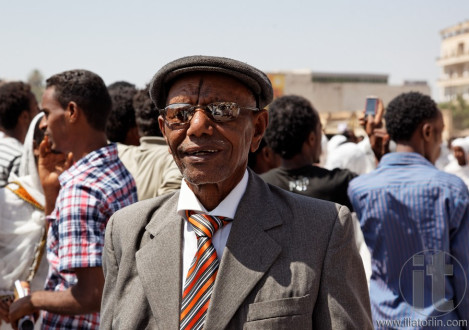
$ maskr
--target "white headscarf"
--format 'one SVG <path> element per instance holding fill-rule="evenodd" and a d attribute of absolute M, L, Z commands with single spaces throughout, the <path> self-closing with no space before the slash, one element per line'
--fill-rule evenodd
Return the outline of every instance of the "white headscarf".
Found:
<path fill-rule="evenodd" d="M 329 153 L 326 163 L 325 168 L 331 170 L 335 168 L 347 169 L 357 174 L 362 174 L 367 173 L 369 165 L 368 164 L 368 159 L 366 155 L 360 147 L 356 143 L 350 142 L 346 142 L 338 146 Z"/>
<path fill-rule="evenodd" d="M 0 195 L 0 294 L 9 294 L 15 279 L 25 280 L 29 274 L 29 270 L 34 256 L 36 244 L 40 241 L 45 229 L 45 213 L 33 207 L 6 188 L 0 188 Z M 24 143 L 24 152 L 21 160 L 19 177 L 12 173 L 9 178 L 9 182 L 18 182 L 39 204 L 44 205 L 44 194 L 40 182 L 34 155 L 33 141 L 35 126 L 44 114 L 40 113 L 31 121 Z M 48 268 L 47 258 L 43 257 L 38 271 L 31 284 L 32 291 L 43 288 Z M 16 184 L 10 183 L 15 188 Z"/>
<path fill-rule="evenodd" d="M 37 123 L 41 120 L 45 113 L 41 112 L 35 116 L 31 122 L 23 144 L 23 152 L 20 164 L 19 171 L 19 177 L 32 176 L 30 181 L 33 185 L 35 189 L 42 193 L 43 191 L 40 181 L 35 160 L 34 151 L 34 133 Z"/>
<path fill-rule="evenodd" d="M 451 142 L 452 147 L 461 147 L 463 150 L 465 154 L 466 162 L 468 162 L 469 150 L 469 138 L 467 137 L 465 138 L 457 138 Z"/>
<path fill-rule="evenodd" d="M 327 153 L 329 154 L 333 152 L 338 146 L 346 142 L 347 140 L 347 139 L 344 135 L 338 134 L 336 135 L 335 135 L 328 141 L 327 146 Z"/>

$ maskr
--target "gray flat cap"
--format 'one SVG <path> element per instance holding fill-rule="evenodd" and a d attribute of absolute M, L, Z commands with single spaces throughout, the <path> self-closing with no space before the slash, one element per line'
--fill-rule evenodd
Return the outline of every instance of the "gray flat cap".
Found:
<path fill-rule="evenodd" d="M 167 89 L 169 84 L 180 75 L 191 72 L 217 72 L 226 74 L 239 80 L 251 90 L 257 98 L 259 103 L 259 108 L 264 108 L 273 100 L 273 91 L 271 83 L 268 77 L 261 71 L 245 63 L 228 58 L 197 55 L 199 56 L 190 56 L 181 58 L 171 62 L 162 67 L 154 76 L 151 82 L 150 89 L 150 96 L 156 107 L 160 109 L 166 106 Z"/>

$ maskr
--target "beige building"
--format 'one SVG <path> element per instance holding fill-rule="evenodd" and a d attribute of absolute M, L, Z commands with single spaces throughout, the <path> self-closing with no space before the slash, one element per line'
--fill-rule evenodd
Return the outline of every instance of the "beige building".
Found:
<path fill-rule="evenodd" d="M 469 100 L 469 20 L 447 28 L 440 32 L 442 39 L 440 55 L 437 62 L 441 69 L 441 75 L 438 81 L 439 91 L 439 100 L 442 102 L 447 102 L 454 99 L 459 95 L 463 96 L 467 100 Z"/>
<path fill-rule="evenodd" d="M 273 72 L 267 73 L 274 87 L 274 97 L 293 94 L 302 96 L 308 99 L 319 112 L 327 133 L 334 134 L 340 131 L 340 127 L 348 126 L 353 129 L 358 125 L 357 114 L 364 109 L 366 97 L 372 95 L 381 98 L 386 106 L 394 97 L 404 92 L 415 91 L 430 95 L 431 91 L 427 83 L 418 81 L 407 81 L 402 85 L 388 85 L 388 75 L 382 74 L 366 74 L 334 73 L 314 72 L 307 70 L 291 71 Z"/>

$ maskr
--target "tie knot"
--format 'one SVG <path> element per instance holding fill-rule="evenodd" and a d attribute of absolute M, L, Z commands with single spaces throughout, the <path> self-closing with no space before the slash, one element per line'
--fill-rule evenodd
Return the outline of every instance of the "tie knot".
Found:
<path fill-rule="evenodd" d="M 226 217 L 220 216 L 210 216 L 212 215 L 194 213 L 193 211 L 186 211 L 187 218 L 189 222 L 192 226 L 198 238 L 201 237 L 207 237 L 211 239 L 217 230 L 233 220 Z"/>

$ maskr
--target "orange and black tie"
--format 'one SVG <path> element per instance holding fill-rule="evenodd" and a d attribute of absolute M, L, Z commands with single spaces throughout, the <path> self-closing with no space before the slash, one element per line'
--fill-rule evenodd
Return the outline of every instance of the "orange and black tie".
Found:
<path fill-rule="evenodd" d="M 197 214 L 192 211 L 186 211 L 186 215 L 189 222 L 192 226 L 197 237 L 197 245 L 198 249 L 189 269 L 185 283 L 183 292 L 180 319 L 180 329 L 202 329 L 203 327 L 219 265 L 219 262 L 216 251 L 212 243 L 212 238 L 216 231 L 223 226 L 232 221 L 232 219 L 202 214 Z"/>

